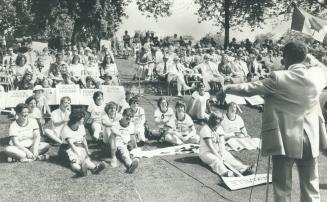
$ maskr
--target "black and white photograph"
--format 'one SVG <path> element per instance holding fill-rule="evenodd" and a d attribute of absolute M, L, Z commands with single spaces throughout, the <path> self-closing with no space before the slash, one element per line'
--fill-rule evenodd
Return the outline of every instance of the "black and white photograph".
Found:
<path fill-rule="evenodd" d="M 7 202 L 36 201 L 53 201 L 192 202 L 324 202 L 327 198 L 327 0 L 0 0 L 0 201 Z"/>

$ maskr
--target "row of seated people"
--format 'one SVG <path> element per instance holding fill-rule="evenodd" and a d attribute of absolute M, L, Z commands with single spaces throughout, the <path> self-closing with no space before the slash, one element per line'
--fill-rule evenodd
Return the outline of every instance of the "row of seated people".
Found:
<path fill-rule="evenodd" d="M 236 53 L 227 50 L 224 54 L 220 49 L 211 49 L 205 54 L 188 50 L 184 50 L 184 54 L 178 54 L 172 45 L 167 48 L 162 50 L 157 47 L 152 47 L 152 51 L 149 46 L 144 45 L 138 56 L 136 63 L 138 64 L 135 76 L 133 77 L 148 80 L 154 78 L 168 82 L 175 81 L 177 82 L 177 92 L 179 96 L 182 90 L 186 91 L 191 88 L 186 77 L 194 81 L 200 80 L 204 82 L 207 91 L 208 90 L 211 82 L 219 83 L 223 86 L 225 82 L 232 83 L 238 83 L 256 80 L 265 78 L 271 71 L 272 66 L 279 61 L 271 55 L 267 55 L 264 61 L 260 54 L 246 54 L 247 52 L 240 51 Z"/>
<path fill-rule="evenodd" d="M 187 107 L 184 101 L 178 101 L 175 106 L 175 113 L 169 106 L 168 100 L 163 97 L 159 99 L 154 115 L 155 127 L 150 129 L 145 123 L 145 116 L 144 109 L 139 106 L 138 97 L 131 97 L 131 93 L 127 93 L 126 97 L 129 102 L 122 105 L 120 113 L 118 104 L 112 102 L 104 103 L 102 91 L 96 91 L 93 97 L 94 103 L 88 106 L 90 116 L 86 118 L 84 113 L 80 110 L 71 110 L 70 97 L 61 97 L 59 108 L 51 112 L 51 125 L 45 126 L 41 110 L 38 106 L 38 99 L 34 96 L 27 98 L 26 103 L 20 103 L 15 107 L 16 117 L 10 126 L 9 131 L 10 141 L 5 150 L 9 161 L 29 162 L 35 160 L 46 160 L 49 156 L 44 154 L 51 148 L 49 144 L 41 141 L 41 134 L 60 145 L 58 154 L 63 161 L 68 163 L 73 171 L 85 177 L 89 170 L 95 175 L 105 168 L 106 162 L 95 164 L 90 158 L 90 153 L 86 139 L 86 131 L 84 125 L 91 124 L 91 136 L 105 145 L 105 153 L 113 167 L 117 167 L 118 159 L 125 165 L 128 173 L 133 173 L 138 166 L 139 160 L 130 156 L 129 148 L 135 148 L 144 144 L 146 137 L 156 138 L 174 145 L 189 143 L 200 144 L 200 159 L 207 164 L 218 174 L 224 176 L 230 176 L 234 175 L 224 165 L 223 160 L 245 175 L 252 173 L 252 167 L 244 164 L 234 158 L 229 152 L 224 149 L 224 139 L 233 136 L 248 136 L 242 118 L 236 114 L 236 103 L 230 104 L 226 115 L 216 112 L 210 112 L 206 117 L 206 121 L 199 134 L 197 134 L 193 120 L 186 112 Z"/>
<path fill-rule="evenodd" d="M 83 51 L 69 53 L 70 51 L 58 53 L 56 55 L 50 54 L 46 48 L 41 54 L 33 56 L 33 63 L 25 54 L 21 53 L 17 54 L 13 53 L 11 48 L 9 53 L 5 56 L 1 70 L 1 76 L 5 78 L 6 76 L 11 89 L 15 89 L 24 90 L 33 88 L 36 85 L 41 85 L 44 87 L 54 87 L 58 84 L 77 84 L 84 88 L 96 88 L 100 85 L 119 85 L 119 74 L 112 52 L 104 48 L 103 50 L 96 55 L 90 53 L 90 49 L 86 47 L 85 52 Z"/>

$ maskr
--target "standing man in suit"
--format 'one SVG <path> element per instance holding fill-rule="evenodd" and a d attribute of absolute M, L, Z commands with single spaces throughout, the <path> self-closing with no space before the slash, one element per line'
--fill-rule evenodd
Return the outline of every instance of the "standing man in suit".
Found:
<path fill-rule="evenodd" d="M 300 182 L 301 200 L 303 202 L 320 201 L 319 186 L 318 161 L 319 149 L 325 149 L 327 146 L 325 125 L 319 102 L 319 97 L 324 87 L 327 87 L 327 68 L 320 63 L 313 65 L 304 65 L 304 62 L 310 62 L 310 57 L 307 58 L 307 49 L 304 44 L 297 42 L 290 42 L 284 46 L 283 53 L 283 58 L 285 70 L 272 72 L 270 76 L 263 80 L 250 83 L 227 85 L 223 87 L 223 92 L 243 96 L 264 95 L 265 99 L 264 110 L 262 120 L 262 155 L 271 155 L 273 164 L 272 178 L 274 191 L 274 201 L 281 202 L 291 201 L 292 181 L 292 168 L 294 163 L 297 164 Z"/>

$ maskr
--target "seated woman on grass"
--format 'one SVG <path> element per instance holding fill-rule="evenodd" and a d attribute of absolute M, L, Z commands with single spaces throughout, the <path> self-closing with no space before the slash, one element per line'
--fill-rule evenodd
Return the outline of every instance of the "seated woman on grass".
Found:
<path fill-rule="evenodd" d="M 66 160 L 68 159 L 70 163 L 71 169 L 79 175 L 82 176 L 86 176 L 89 169 L 93 174 L 97 174 L 105 168 L 106 164 L 102 162 L 96 165 L 94 162 L 92 162 L 89 156 L 90 154 L 85 136 L 86 134 L 85 129 L 83 124 L 84 120 L 84 114 L 81 112 L 72 112 L 69 117 L 69 121 L 67 123 L 63 128 L 62 132 L 63 142 L 59 150 L 59 155 Z"/>
<path fill-rule="evenodd" d="M 164 140 L 169 143 L 177 145 L 190 143 L 197 144 L 199 143 L 199 137 L 196 133 L 195 127 L 193 122 L 190 116 L 185 112 L 186 108 L 186 106 L 184 102 L 180 101 L 178 101 L 175 106 L 176 114 L 168 121 L 167 126 L 167 131 Z"/>
<path fill-rule="evenodd" d="M 40 141 L 40 133 L 39 126 L 36 120 L 37 119 L 29 118 L 29 109 L 26 104 L 20 103 L 15 107 L 15 111 L 18 118 L 13 122 L 11 124 L 9 130 L 9 134 L 10 138 L 9 146 L 5 148 L 5 152 L 8 157 L 8 161 L 16 160 L 22 162 L 28 162 L 36 160 L 45 160 L 49 158 L 49 156 L 44 154 L 50 149 L 49 144 Z"/>
<path fill-rule="evenodd" d="M 102 138 L 100 133 L 102 132 L 102 128 L 101 119 L 104 114 L 105 116 L 105 109 L 104 111 L 105 105 L 105 104 L 103 101 L 103 92 L 99 91 L 96 91 L 93 96 L 93 100 L 94 102 L 90 105 L 88 107 L 87 111 L 91 114 L 89 119 L 88 122 L 89 123 L 91 124 L 91 128 L 93 133 L 93 138 L 97 141 L 101 139 Z"/>
<path fill-rule="evenodd" d="M 112 132 L 112 128 L 116 122 L 118 122 L 122 117 L 122 115 L 117 111 L 118 109 L 118 105 L 114 102 L 110 102 L 106 104 L 105 108 L 105 112 L 106 114 L 102 116 L 102 124 L 104 129 L 103 142 L 104 142 L 106 151 L 104 152 L 108 153 L 107 157 L 108 156 L 112 158 L 114 154 L 111 154 L 110 141 L 112 141 L 112 135 L 111 137 Z"/>
<path fill-rule="evenodd" d="M 113 140 L 111 141 L 110 142 L 111 153 L 113 156 L 111 163 L 112 166 L 115 167 L 117 166 L 117 158 L 124 164 L 127 170 L 125 171 L 128 173 L 133 173 L 136 169 L 138 167 L 139 161 L 137 158 L 132 159 L 129 151 L 126 147 L 131 144 L 132 148 L 137 148 L 136 139 L 134 132 L 135 131 L 134 126 L 131 121 L 132 118 L 134 113 L 132 109 L 128 108 L 123 111 L 122 119 L 114 124 L 112 127 L 112 132 L 111 136 Z"/>
<path fill-rule="evenodd" d="M 139 104 L 139 100 L 137 96 L 135 96 L 129 100 L 129 104 L 134 113 L 134 115 L 132 119 L 132 123 L 134 124 L 135 128 L 135 135 L 136 139 L 140 146 L 143 146 L 146 140 L 145 135 L 145 129 L 144 125 L 146 120 L 145 113 L 143 107 L 140 107 Z"/>
<path fill-rule="evenodd" d="M 58 144 L 62 144 L 62 137 L 61 132 L 64 126 L 68 122 L 70 114 L 71 114 L 71 101 L 70 97 L 63 97 L 60 99 L 60 103 L 59 108 L 51 112 L 51 123 L 52 121 L 51 128 L 49 129 L 45 129 L 45 135 L 51 139 L 53 141 Z"/>
<path fill-rule="evenodd" d="M 155 139 L 159 139 L 166 134 L 167 124 L 170 119 L 174 117 L 174 113 L 173 109 L 169 107 L 169 105 L 168 101 L 165 97 L 161 97 L 158 101 L 157 103 L 157 107 L 154 112 L 154 118 L 155 124 L 156 124 L 154 129 L 150 131 L 147 132 L 151 133 L 147 135 Z"/>
<path fill-rule="evenodd" d="M 211 95 L 207 92 L 205 92 L 205 88 L 203 83 L 200 83 L 198 86 L 197 90 L 193 92 L 191 96 L 193 98 L 192 99 L 189 104 L 188 109 L 188 113 L 193 119 L 197 119 L 198 120 L 203 121 L 208 118 L 209 115 L 207 114 L 211 111 L 209 102 L 210 96 Z"/>
<path fill-rule="evenodd" d="M 246 129 L 244 123 L 243 119 L 237 114 L 238 108 L 237 104 L 234 102 L 232 102 L 228 104 L 227 114 L 224 114 L 224 118 L 221 124 L 221 125 L 224 130 L 225 134 L 225 138 L 226 140 L 232 137 L 250 137 L 248 134 Z"/>
<path fill-rule="evenodd" d="M 242 175 L 248 175 L 253 174 L 253 170 L 254 166 L 249 166 L 245 165 L 241 162 L 233 157 L 226 149 L 225 151 L 224 131 L 220 124 L 224 118 L 222 114 L 218 112 L 216 112 L 209 115 L 208 123 L 201 128 L 200 133 L 201 140 L 200 141 L 200 151 L 199 156 L 203 163 L 209 166 L 212 170 L 214 172 L 223 177 L 229 177 L 234 176 L 234 173 L 226 167 L 225 162 L 227 163 Z"/>

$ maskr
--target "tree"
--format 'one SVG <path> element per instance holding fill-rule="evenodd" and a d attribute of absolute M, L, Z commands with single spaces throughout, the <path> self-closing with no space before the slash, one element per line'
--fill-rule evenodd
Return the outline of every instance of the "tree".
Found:
<path fill-rule="evenodd" d="M 0 33 L 3 34 L 14 27 L 15 25 L 16 13 L 15 11 L 14 0 L 0 0 L 0 11 L 1 9 L 0 18 Z"/>
<path fill-rule="evenodd" d="M 199 21 L 213 21 L 215 25 L 219 28 L 224 29 L 225 33 L 224 48 L 227 48 L 229 43 L 229 35 L 230 27 L 240 27 L 244 25 L 247 25 L 253 28 L 259 27 L 264 24 L 266 19 L 286 14 L 291 12 L 291 1 L 285 0 L 195 0 L 195 3 L 200 6 L 197 13 L 199 16 Z M 295 0 L 294 3 L 296 3 L 302 7 L 309 9 L 312 14 L 318 14 L 324 10 L 320 8 L 326 8 L 326 2 L 322 0 Z"/>

